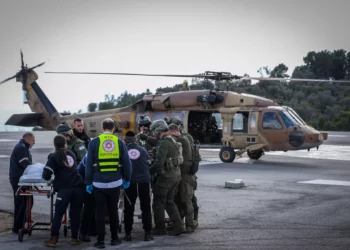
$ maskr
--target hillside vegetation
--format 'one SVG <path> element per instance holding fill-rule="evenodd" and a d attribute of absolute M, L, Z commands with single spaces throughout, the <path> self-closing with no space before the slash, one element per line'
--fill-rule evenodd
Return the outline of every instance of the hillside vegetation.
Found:
<path fill-rule="evenodd" d="M 324 83 L 308 82 L 262 81 L 252 85 L 248 82 L 238 84 L 222 83 L 221 89 L 257 95 L 272 99 L 282 105 L 286 105 L 291 107 L 309 124 L 317 129 L 322 130 L 350 131 L 350 83 Z M 303 59 L 304 65 L 296 66 L 291 77 L 297 78 L 318 79 L 327 79 L 332 78 L 336 80 L 350 79 L 350 52 L 340 49 L 332 52 L 327 50 L 318 52 L 310 51 Z M 117 97 L 106 95 L 104 103 L 88 103 L 88 111 L 103 110 L 130 105 L 140 99 L 146 94 L 152 94 L 148 88 L 145 92 L 135 95 L 130 94 L 126 91 L 121 95 Z M 288 66 L 282 63 L 270 71 L 266 68 L 264 68 L 267 77 L 280 77 L 288 71 Z M 189 89 L 197 89 L 214 88 L 213 83 L 207 80 L 194 79 Z M 172 87 L 157 88 L 156 93 L 166 93 L 181 90 L 183 84 L 177 84 Z"/>

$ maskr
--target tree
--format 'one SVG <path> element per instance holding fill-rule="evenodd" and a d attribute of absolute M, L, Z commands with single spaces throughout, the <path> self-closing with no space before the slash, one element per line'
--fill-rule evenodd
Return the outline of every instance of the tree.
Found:
<path fill-rule="evenodd" d="M 284 64 L 282 63 L 278 65 L 271 71 L 270 76 L 270 77 L 274 77 L 283 78 L 287 71 L 288 71 L 288 67 Z"/>
<path fill-rule="evenodd" d="M 92 112 L 96 111 L 97 107 L 97 103 L 89 103 L 87 108 L 88 110 L 88 112 Z"/>

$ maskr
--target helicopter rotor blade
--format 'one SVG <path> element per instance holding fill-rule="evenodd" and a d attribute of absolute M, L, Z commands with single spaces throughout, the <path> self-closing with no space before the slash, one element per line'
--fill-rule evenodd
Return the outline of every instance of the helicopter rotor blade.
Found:
<path fill-rule="evenodd" d="M 20 50 L 21 58 L 21 68 L 24 69 L 24 65 L 23 54 L 22 50 Z"/>
<path fill-rule="evenodd" d="M 32 70 L 45 64 L 45 62 L 44 62 L 42 63 L 41 63 L 35 66 L 28 69 L 29 70 L 27 71 Z"/>
<path fill-rule="evenodd" d="M 0 82 L 0 84 L 2 84 L 12 79 L 17 77 L 18 74 L 15 75 L 4 80 Z"/>
<path fill-rule="evenodd" d="M 216 77 L 212 75 L 202 75 L 198 74 L 192 75 L 182 75 L 164 74 L 146 74 L 128 73 L 116 73 L 98 72 L 45 72 L 45 73 L 64 74 L 89 74 L 108 75 L 123 75 L 142 76 L 147 76 L 166 77 L 186 77 L 193 78 L 197 77 L 200 78 L 204 78 L 215 79 Z"/>
<path fill-rule="evenodd" d="M 343 83 L 350 83 L 350 80 L 336 80 L 328 79 L 330 80 L 322 79 L 312 79 L 294 78 L 275 78 L 257 77 L 243 77 L 239 80 L 246 80 L 244 79 L 251 80 L 268 81 L 286 81 L 286 80 L 290 81 L 307 82 L 326 82 Z"/>

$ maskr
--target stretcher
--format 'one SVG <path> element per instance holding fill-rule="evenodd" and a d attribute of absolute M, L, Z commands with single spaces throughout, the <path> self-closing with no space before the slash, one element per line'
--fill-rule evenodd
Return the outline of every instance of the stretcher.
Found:
<path fill-rule="evenodd" d="M 52 181 L 44 182 L 22 182 L 24 181 L 18 183 L 19 188 L 17 190 L 15 196 L 27 196 L 26 203 L 25 219 L 24 220 L 23 228 L 20 229 L 18 233 L 18 239 L 21 243 L 23 240 L 23 235 L 27 233 L 30 237 L 33 230 L 51 230 L 52 223 L 53 219 L 53 212 L 54 201 L 53 201 L 55 193 L 53 187 Z M 33 222 L 32 217 L 32 210 L 34 195 L 45 196 L 50 200 L 50 222 Z M 67 212 L 65 212 L 62 224 L 64 227 L 64 236 L 67 236 L 68 231 L 67 218 Z"/>

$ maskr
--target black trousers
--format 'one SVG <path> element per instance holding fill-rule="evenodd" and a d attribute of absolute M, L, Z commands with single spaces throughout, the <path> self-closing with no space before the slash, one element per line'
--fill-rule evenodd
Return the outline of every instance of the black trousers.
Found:
<path fill-rule="evenodd" d="M 19 232 L 17 231 L 24 227 L 28 198 L 32 200 L 32 206 L 34 202 L 33 197 L 27 196 L 19 196 L 21 195 L 16 196 L 15 194 L 17 191 L 19 186 L 18 185 L 19 179 L 15 178 L 17 179 L 10 179 L 10 183 L 12 187 L 13 191 L 14 201 L 14 219 L 13 226 L 12 230 L 15 232 Z"/>
<path fill-rule="evenodd" d="M 51 232 L 51 236 L 59 236 L 59 232 L 61 225 L 62 219 L 64 214 L 67 209 L 68 205 L 70 205 L 70 210 L 69 212 L 71 220 L 71 228 L 72 238 L 77 238 L 80 224 L 81 214 L 83 204 L 84 200 L 84 191 L 83 187 L 75 187 L 71 188 L 58 190 L 55 205 L 55 211 L 52 226 Z"/>
<path fill-rule="evenodd" d="M 143 183 L 131 183 L 128 189 L 125 190 L 124 201 L 124 218 L 125 230 L 126 234 L 131 233 L 132 229 L 135 205 L 138 196 L 140 200 L 140 206 L 142 213 L 142 217 L 143 229 L 146 231 L 152 231 L 152 224 L 151 201 L 151 195 L 150 182 L 145 182 Z"/>
<path fill-rule="evenodd" d="M 95 233 L 96 232 L 95 213 L 95 199 L 93 194 L 90 194 L 85 191 L 84 196 L 84 205 L 81 218 L 80 233 L 80 234 L 85 235 L 90 235 Z"/>
<path fill-rule="evenodd" d="M 120 191 L 120 187 L 112 188 L 101 188 L 93 187 L 95 200 L 96 210 L 95 209 L 96 226 L 98 237 L 98 241 L 104 241 L 105 235 L 105 224 L 106 204 L 108 209 L 109 214 L 110 228 L 112 240 L 118 238 L 118 234 L 117 230 L 119 222 L 118 213 L 118 206 Z"/>

